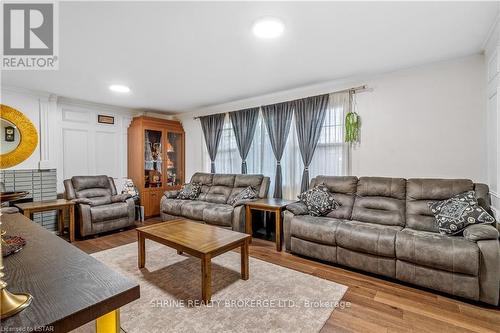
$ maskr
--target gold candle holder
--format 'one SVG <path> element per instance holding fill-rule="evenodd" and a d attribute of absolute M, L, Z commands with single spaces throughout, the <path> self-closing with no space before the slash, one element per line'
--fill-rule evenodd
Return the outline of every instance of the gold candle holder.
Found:
<path fill-rule="evenodd" d="M 0 306 L 0 319 L 4 319 L 14 315 L 18 313 L 30 305 L 33 297 L 29 294 L 25 293 L 16 293 L 18 294 L 11 293 L 6 289 L 7 283 L 2 279 L 5 275 L 3 272 L 4 267 L 3 264 L 3 258 L 1 254 L 1 249 L 3 241 L 2 236 L 6 233 L 0 229 Z M 0 226 L 1 228 L 1 221 Z"/>

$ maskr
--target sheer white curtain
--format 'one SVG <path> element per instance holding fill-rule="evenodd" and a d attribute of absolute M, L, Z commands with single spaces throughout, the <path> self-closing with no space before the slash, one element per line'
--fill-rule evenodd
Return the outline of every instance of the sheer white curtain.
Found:
<path fill-rule="evenodd" d="M 344 119 L 349 107 L 349 92 L 333 93 L 329 95 L 329 105 L 318 144 L 312 161 L 309 170 L 311 178 L 320 175 L 347 175 L 349 171 L 349 147 L 344 142 Z M 283 199 L 295 199 L 299 193 L 303 166 L 298 145 L 297 135 L 293 119 L 289 135 L 281 163 L 282 167 L 283 187 Z M 274 179 L 276 162 L 263 118 L 260 114 L 255 134 L 247 159 L 248 174 L 263 174 Z M 241 159 L 238 152 L 235 138 L 231 123 L 228 116 L 226 116 L 223 132 L 216 159 L 217 173 L 241 173 Z M 204 168 L 205 172 L 210 172 L 210 160 L 205 147 L 204 152 Z M 274 193 L 274 185 L 271 181 L 270 194 Z"/>

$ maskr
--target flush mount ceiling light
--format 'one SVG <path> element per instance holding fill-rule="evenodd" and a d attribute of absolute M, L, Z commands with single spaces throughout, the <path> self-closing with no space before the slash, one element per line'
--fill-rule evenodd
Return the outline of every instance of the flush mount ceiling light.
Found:
<path fill-rule="evenodd" d="M 114 84 L 115 85 L 110 85 L 109 88 L 111 91 L 121 93 L 126 93 L 130 92 L 130 88 L 124 85 Z"/>
<path fill-rule="evenodd" d="M 267 39 L 271 39 L 276 38 L 282 35 L 284 31 L 284 25 L 282 21 L 276 18 L 272 17 L 265 17 L 255 21 L 252 27 L 253 34 L 258 38 Z"/>

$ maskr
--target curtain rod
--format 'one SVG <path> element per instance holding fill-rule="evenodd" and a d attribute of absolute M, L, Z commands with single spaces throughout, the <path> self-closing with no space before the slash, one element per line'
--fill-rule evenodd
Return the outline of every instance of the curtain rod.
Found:
<path fill-rule="evenodd" d="M 353 87 L 337 91 L 336 91 L 329 93 L 325 93 L 327 94 L 336 93 L 346 92 L 355 93 L 353 94 L 363 92 L 369 90 L 367 85 L 360 85 L 362 86 Z M 311 97 L 320 96 L 325 94 L 319 94 L 321 95 L 308 96 Z M 198 119 L 202 116 L 197 116 L 192 119 Z M 224 114 L 228 112 L 222 112 Z M 220 113 L 214 113 L 217 114 L 222 114 Z"/>

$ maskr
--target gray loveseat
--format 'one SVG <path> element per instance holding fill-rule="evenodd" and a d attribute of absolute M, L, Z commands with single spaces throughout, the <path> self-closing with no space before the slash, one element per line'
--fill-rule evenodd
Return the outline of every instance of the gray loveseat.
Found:
<path fill-rule="evenodd" d="M 86 236 L 118 229 L 134 225 L 135 223 L 135 205 L 134 200 L 126 195 L 118 194 L 112 177 L 103 176 L 76 176 L 64 181 L 66 199 L 76 201 L 76 226 L 81 236 Z"/>
<path fill-rule="evenodd" d="M 426 203 L 430 201 L 447 199 L 465 191 L 474 190 L 481 206 L 491 213 L 488 186 L 463 179 L 414 179 L 367 177 L 337 177 L 319 176 L 311 181 L 311 186 L 324 182 L 342 206 L 322 218 L 305 215 L 303 204 L 297 203 L 288 206 L 289 210 L 284 212 L 285 248 L 290 252 L 374 273 L 462 297 L 495 305 L 499 303 L 500 251 L 497 228 L 490 225 L 479 225 L 468 227 L 462 236 L 448 236 L 439 234 L 432 214 Z"/>
<path fill-rule="evenodd" d="M 185 200 L 177 199 L 178 191 L 166 191 L 160 202 L 161 216 L 163 221 L 175 219 L 182 217 L 242 232 L 245 232 L 245 211 L 244 202 L 240 201 L 233 206 L 226 203 L 244 189 L 249 186 L 258 192 L 259 198 L 266 198 L 268 194 L 270 179 L 261 175 L 225 174 L 195 173 L 192 177 L 190 182 L 202 183 L 202 188 L 199 197 L 195 200 Z"/>

